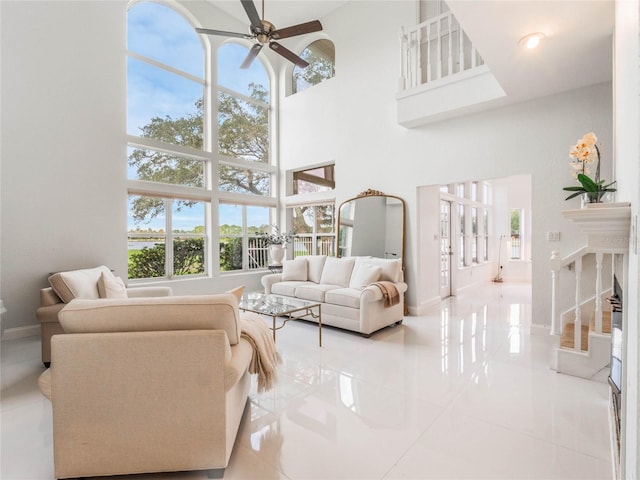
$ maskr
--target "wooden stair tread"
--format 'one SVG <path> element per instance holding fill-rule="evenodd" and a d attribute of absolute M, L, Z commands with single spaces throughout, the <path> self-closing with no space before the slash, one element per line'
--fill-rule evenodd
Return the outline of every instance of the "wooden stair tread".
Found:
<path fill-rule="evenodd" d="M 564 324 L 563 331 L 561 337 L 560 346 L 564 348 L 574 349 L 575 344 L 574 339 L 575 326 L 573 322 Z M 595 332 L 595 312 L 594 312 L 588 325 L 582 325 L 581 338 L 581 351 L 588 351 L 589 336 L 589 332 Z M 602 334 L 611 334 L 611 311 L 602 311 Z"/>
<path fill-rule="evenodd" d="M 574 339 L 575 325 L 572 323 L 568 323 L 564 325 L 563 331 L 561 337 L 560 345 L 565 348 L 574 349 L 575 344 Z M 582 325 L 581 338 L 581 350 L 587 352 L 588 348 L 589 327 L 586 325 Z"/>

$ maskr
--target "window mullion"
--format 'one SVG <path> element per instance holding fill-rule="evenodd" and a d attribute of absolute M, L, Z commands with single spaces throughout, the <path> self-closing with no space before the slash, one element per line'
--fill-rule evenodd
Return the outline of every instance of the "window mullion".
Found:
<path fill-rule="evenodd" d="M 165 222 L 166 236 L 165 259 L 165 269 L 167 278 L 171 279 L 174 275 L 174 271 L 173 264 L 174 266 L 173 243 L 172 217 L 173 211 L 173 199 L 165 199 Z"/>

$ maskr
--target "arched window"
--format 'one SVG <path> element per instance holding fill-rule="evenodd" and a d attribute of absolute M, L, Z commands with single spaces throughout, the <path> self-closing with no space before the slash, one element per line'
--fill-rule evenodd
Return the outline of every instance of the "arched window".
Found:
<path fill-rule="evenodd" d="M 132 4 L 127 14 L 127 56 L 128 210 L 128 275 L 129 279 L 159 277 L 170 278 L 189 275 L 202 275 L 207 273 L 206 231 L 207 219 L 206 213 L 212 194 L 207 189 L 205 146 L 207 142 L 205 131 L 206 116 L 205 101 L 206 89 L 204 48 L 193 27 L 179 12 L 163 4 L 145 2 Z"/>
<path fill-rule="evenodd" d="M 271 186 L 276 170 L 270 155 L 270 140 L 272 135 L 271 82 L 272 77 L 258 57 L 249 69 L 240 69 L 241 62 L 248 54 L 248 47 L 238 43 L 200 36 L 195 31 L 188 5 L 164 1 L 160 3 L 149 1 L 132 3 L 127 20 L 128 204 L 129 278 L 203 276 L 219 272 L 267 268 L 268 259 L 259 234 L 268 231 L 274 222 L 276 202 Z M 212 70 L 218 73 L 213 81 L 206 76 Z M 209 60 L 217 69 L 207 68 Z"/>
<path fill-rule="evenodd" d="M 302 68 L 295 66 L 292 73 L 292 93 L 296 93 L 318 84 L 325 80 L 335 76 L 335 47 L 333 42 L 327 39 L 321 39 L 313 42 L 299 55 L 310 64 L 307 68 Z"/>

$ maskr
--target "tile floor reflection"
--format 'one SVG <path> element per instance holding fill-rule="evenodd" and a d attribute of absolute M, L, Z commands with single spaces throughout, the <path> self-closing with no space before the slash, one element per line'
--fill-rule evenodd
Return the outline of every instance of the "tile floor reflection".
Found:
<path fill-rule="evenodd" d="M 278 348 L 284 358 L 275 390 L 259 395 L 253 392 L 224 479 L 517 479 L 612 479 L 608 419 L 608 385 L 559 374 L 549 370 L 550 338 L 545 332 L 531 327 L 530 284 L 490 284 L 464 296 L 447 299 L 423 316 L 406 318 L 403 325 L 386 329 L 369 338 L 330 328 L 323 329 L 323 348 L 317 347 L 317 327 L 303 322 L 290 322 L 278 335 Z M 1 479 L 53 479 L 51 405 L 37 390 L 37 379 L 43 368 L 39 362 L 39 337 L 2 342 L 1 455 Z M 137 479 L 206 479 L 202 472 L 125 476 Z"/>

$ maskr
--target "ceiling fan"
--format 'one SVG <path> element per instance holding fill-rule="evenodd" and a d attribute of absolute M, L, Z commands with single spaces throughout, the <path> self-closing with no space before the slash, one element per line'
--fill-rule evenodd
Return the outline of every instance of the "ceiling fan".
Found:
<path fill-rule="evenodd" d="M 280 29 L 278 29 L 270 22 L 264 19 L 264 0 L 262 0 L 262 20 L 260 17 L 252 0 L 240 0 L 250 20 L 250 34 L 232 32 L 201 28 L 196 28 L 196 32 L 203 34 L 224 36 L 248 39 L 256 39 L 258 43 L 253 46 L 241 66 L 244 69 L 248 68 L 266 43 L 274 51 L 301 68 L 305 68 L 309 65 L 306 61 L 274 40 L 277 40 L 314 32 L 323 30 L 320 21 L 316 20 Z"/>

